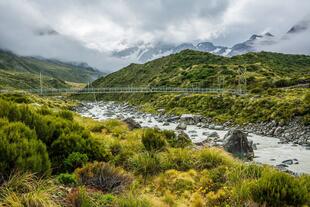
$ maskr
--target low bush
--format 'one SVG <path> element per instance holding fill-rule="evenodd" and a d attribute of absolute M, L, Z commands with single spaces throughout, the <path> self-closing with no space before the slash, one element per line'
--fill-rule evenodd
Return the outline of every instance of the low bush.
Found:
<path fill-rule="evenodd" d="M 309 191 L 307 190 L 307 186 L 303 185 L 300 179 L 294 177 L 288 174 L 276 171 L 266 173 L 255 183 L 250 187 L 252 199 L 256 202 L 262 205 L 273 206 L 277 207 L 284 206 L 300 206 L 305 205 L 308 200 L 309 202 Z"/>
<path fill-rule="evenodd" d="M 79 152 L 73 152 L 64 160 L 64 164 L 66 169 L 68 172 L 72 172 L 77 168 L 84 166 L 87 163 L 88 159 L 88 158 L 87 154 L 83 154 Z"/>
<path fill-rule="evenodd" d="M 159 156 L 155 154 L 156 155 L 151 155 L 148 153 L 141 153 L 134 155 L 129 161 L 129 168 L 137 174 L 141 175 L 143 176 L 145 180 L 150 176 L 155 175 L 162 171 L 162 168 Z"/>
<path fill-rule="evenodd" d="M 96 125 L 92 127 L 91 127 L 90 131 L 96 133 L 101 133 L 104 128 L 105 130 L 105 126 L 103 125 L 98 125 L 100 124 Z"/>
<path fill-rule="evenodd" d="M 198 177 L 198 173 L 196 171 L 192 170 L 186 172 L 182 172 L 175 170 L 169 170 L 159 176 L 155 181 L 155 184 L 160 191 L 164 191 L 168 190 L 175 193 L 180 195 L 186 191 L 191 192 L 197 187 L 196 185 L 196 181 Z"/>
<path fill-rule="evenodd" d="M 107 163 L 100 162 L 96 162 L 94 163 L 90 163 L 88 164 L 84 167 L 76 170 L 76 173 L 78 181 L 83 184 L 89 186 L 94 187 L 105 192 L 120 192 L 126 188 L 132 181 L 132 176 L 125 172 L 123 169 L 115 167 Z"/>
<path fill-rule="evenodd" d="M 195 158 L 193 155 L 193 154 L 192 150 L 188 149 L 184 149 L 180 148 L 174 149 L 172 148 L 168 150 L 168 151 L 161 154 L 162 164 L 163 168 L 167 170 L 170 169 L 174 169 L 182 171 L 185 171 L 190 169 L 194 167 L 195 162 Z"/>
<path fill-rule="evenodd" d="M 152 152 L 160 151 L 164 150 L 167 144 L 166 145 L 166 141 L 162 133 L 158 130 L 149 128 L 150 129 L 145 129 L 143 134 L 142 137 L 142 142 L 144 146 L 147 151 Z"/>
<path fill-rule="evenodd" d="M 14 170 L 26 171 L 30 171 L 42 174 L 49 174 L 51 164 L 49 158 L 45 145 L 41 141 L 37 139 L 35 132 L 31 130 L 23 124 L 18 122 L 12 122 L 0 128 L 0 167 L 1 171 L 4 175 L 8 175 Z"/>
<path fill-rule="evenodd" d="M 17 174 L 12 175 L 4 184 L 0 186 L 0 206 L 25 207 L 52 207 L 61 206 L 53 200 L 53 196 L 56 190 L 56 188 L 50 180 L 41 179 L 32 174 Z"/>
<path fill-rule="evenodd" d="M 264 170 L 266 170 L 266 167 L 255 164 L 241 164 L 243 165 L 236 166 L 230 170 L 228 174 L 228 178 L 231 183 L 238 183 L 238 182 L 250 179 L 256 180 L 260 178 L 263 174 Z"/>
<path fill-rule="evenodd" d="M 234 161 L 233 159 L 222 150 L 214 148 L 204 148 L 197 153 L 196 158 L 197 160 L 195 168 L 200 169 L 210 169 L 215 168 L 221 165 L 227 165 L 225 166 L 233 165 Z"/>
<path fill-rule="evenodd" d="M 87 154 L 88 157 L 93 158 L 94 156 L 93 154 L 99 152 L 94 150 L 93 149 L 94 146 L 92 142 L 89 138 L 75 132 L 73 132 L 69 134 L 63 134 L 56 140 L 52 143 L 50 152 L 52 161 L 54 165 L 55 165 L 59 168 L 63 166 L 64 164 L 64 160 L 71 154 L 75 152 L 83 153 Z"/>
<path fill-rule="evenodd" d="M 173 132 L 175 131 L 166 130 L 163 130 L 162 132 L 168 142 L 171 147 L 178 148 L 184 148 L 191 145 L 192 143 L 191 139 L 183 132 L 182 132 L 177 135 Z"/>
<path fill-rule="evenodd" d="M 57 178 L 58 182 L 65 185 L 73 185 L 77 184 L 77 180 L 75 175 L 73 174 L 65 173 L 63 173 L 57 176 Z"/>
<path fill-rule="evenodd" d="M 58 116 L 67 120 L 72 121 L 73 121 L 73 113 L 67 110 L 63 110 L 59 112 L 58 111 Z"/>
<path fill-rule="evenodd" d="M 148 201 L 145 199 L 138 196 L 131 195 L 119 197 L 115 200 L 114 205 L 114 206 L 119 207 L 150 207 L 152 206 L 149 201 Z"/>

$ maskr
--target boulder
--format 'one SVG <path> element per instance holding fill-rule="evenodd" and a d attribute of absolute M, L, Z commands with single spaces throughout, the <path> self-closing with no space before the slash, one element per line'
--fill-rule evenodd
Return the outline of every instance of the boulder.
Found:
<path fill-rule="evenodd" d="M 211 134 L 208 132 L 203 132 L 202 135 L 205 136 L 209 136 Z"/>
<path fill-rule="evenodd" d="M 181 114 L 180 120 L 185 123 L 189 125 L 193 125 L 197 124 L 202 121 L 203 117 L 200 115 L 187 114 L 183 114 L 182 116 Z"/>
<path fill-rule="evenodd" d="M 215 128 L 213 129 L 218 130 L 224 130 L 224 127 L 219 125 L 213 127 Z"/>
<path fill-rule="evenodd" d="M 254 156 L 254 152 L 250 142 L 249 142 L 247 138 L 247 134 L 237 129 L 232 129 L 234 130 L 230 130 L 224 137 L 224 141 L 223 146 L 225 150 L 242 159 L 251 160 L 253 160 Z"/>
<path fill-rule="evenodd" d="M 299 164 L 298 160 L 296 159 L 290 159 L 282 161 L 282 164 L 288 165 Z"/>
<path fill-rule="evenodd" d="M 178 116 L 172 116 L 174 117 L 167 118 L 167 122 L 175 122 L 179 120 L 181 118 Z"/>
<path fill-rule="evenodd" d="M 187 125 L 184 123 L 179 123 L 181 124 L 177 125 L 176 130 L 186 130 L 187 129 Z"/>
<path fill-rule="evenodd" d="M 217 132 L 213 132 L 209 134 L 208 137 L 213 138 L 219 138 L 220 137 Z"/>
<path fill-rule="evenodd" d="M 164 124 L 163 122 L 163 126 L 169 126 L 171 124 L 169 122 L 165 122 Z"/>
<path fill-rule="evenodd" d="M 129 118 L 127 118 L 123 120 L 128 126 L 129 129 L 131 130 L 141 128 L 141 125 L 134 120 L 135 119 Z"/>

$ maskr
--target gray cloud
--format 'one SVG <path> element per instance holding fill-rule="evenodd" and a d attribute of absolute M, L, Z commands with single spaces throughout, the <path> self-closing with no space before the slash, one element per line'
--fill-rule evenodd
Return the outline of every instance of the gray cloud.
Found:
<path fill-rule="evenodd" d="M 87 61 L 92 65 L 105 70 L 114 70 L 129 63 L 110 57 L 111 51 L 123 49 L 141 42 L 146 42 L 152 44 L 159 42 L 174 44 L 184 42 L 213 41 L 217 44 L 230 46 L 246 39 L 253 33 L 260 33 L 268 31 L 276 35 L 280 35 L 284 33 L 294 24 L 309 15 L 310 1 L 304 0 L 277 0 L 155 0 L 150 1 L 132 0 L 94 0 L 90 1 L 82 0 L 0 0 L 0 46 L 14 51 L 22 55 L 38 55 L 75 61 Z M 277 45 L 273 50 L 285 52 L 293 52 L 290 44 L 295 43 L 294 51 L 300 53 L 307 51 L 307 40 L 301 35 L 295 40 L 287 41 Z"/>

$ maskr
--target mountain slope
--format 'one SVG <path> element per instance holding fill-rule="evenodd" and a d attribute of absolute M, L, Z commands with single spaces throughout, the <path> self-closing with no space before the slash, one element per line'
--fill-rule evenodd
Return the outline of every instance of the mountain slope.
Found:
<path fill-rule="evenodd" d="M 69 63 L 65 63 L 57 60 L 50 60 L 42 58 L 28 57 L 22 57 L 8 51 L 0 50 L 0 68 L 1 80 L 0 87 L 5 88 L 7 87 L 12 88 L 37 88 L 39 84 L 39 78 L 40 72 L 43 76 L 44 84 L 48 87 L 56 88 L 63 87 L 68 87 L 65 81 L 71 82 L 82 83 L 86 83 L 95 79 L 99 77 L 102 73 L 99 71 L 88 66 L 84 64 Z"/>
<path fill-rule="evenodd" d="M 189 49 L 204 52 L 209 52 L 218 55 L 225 56 L 229 57 L 244 54 L 249 52 L 266 51 L 283 51 L 281 50 L 274 50 L 272 46 L 286 44 L 285 40 L 296 38 L 296 35 L 308 31 L 310 23 L 310 20 L 304 20 L 299 22 L 290 28 L 287 33 L 281 36 L 277 37 L 268 32 L 264 34 L 254 34 L 247 40 L 243 42 L 238 43 L 231 47 L 219 46 L 215 45 L 211 42 L 201 42 L 197 44 L 187 43 L 183 43 L 179 45 L 168 44 L 160 43 L 154 45 L 141 43 L 132 47 L 127 48 L 123 50 L 114 52 L 113 56 L 118 58 L 130 60 L 131 62 L 140 63 L 144 63 L 158 58 L 177 53 L 183 50 Z"/>
<path fill-rule="evenodd" d="M 250 53 L 229 58 L 202 52 L 188 50 L 187 50 L 143 64 L 132 64 L 116 72 L 99 79 L 92 84 L 96 87 L 113 86 L 127 86 L 131 85 L 138 86 L 160 86 L 197 87 L 218 87 L 219 85 L 229 88 L 234 88 L 237 86 L 240 74 L 240 70 L 245 71 L 242 76 L 247 80 L 249 89 L 287 86 L 310 81 L 310 56 L 298 55 L 288 55 L 276 53 L 261 52 L 259 53 Z"/>

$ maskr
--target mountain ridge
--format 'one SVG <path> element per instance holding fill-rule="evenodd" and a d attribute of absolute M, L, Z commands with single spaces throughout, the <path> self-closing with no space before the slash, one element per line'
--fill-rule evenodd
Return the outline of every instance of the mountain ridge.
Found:
<path fill-rule="evenodd" d="M 188 49 L 195 50 L 203 52 L 209 52 L 215 54 L 229 57 L 244 54 L 250 52 L 257 52 L 266 49 L 266 46 L 271 46 L 284 40 L 290 38 L 290 36 L 306 31 L 309 27 L 310 21 L 301 21 L 293 26 L 284 34 L 282 38 L 278 38 L 274 35 L 269 32 L 262 34 L 254 34 L 247 40 L 243 42 L 235 44 L 231 47 L 215 45 L 211 42 L 206 41 L 195 44 L 189 42 L 187 43 L 182 43 L 178 45 L 168 44 L 162 43 L 158 43 L 154 45 L 140 43 L 132 47 L 127 48 L 123 50 L 113 52 L 111 56 L 117 57 L 123 59 L 128 59 L 133 62 L 140 63 L 144 63 L 161 57 L 180 52 L 180 51 Z"/>
<path fill-rule="evenodd" d="M 310 81 L 310 56 L 302 55 L 290 55 L 278 53 L 265 52 L 249 53 L 232 57 L 224 57 L 210 53 L 190 50 L 184 50 L 179 53 L 173 54 L 142 64 L 132 64 L 120 70 L 110 74 L 93 82 L 93 87 L 113 87 L 134 85 L 136 86 L 159 87 L 163 86 L 190 87 L 218 87 L 218 77 L 223 77 L 224 87 L 232 88 L 237 87 L 239 76 L 239 69 L 246 71 L 244 75 L 247 80 L 249 89 L 253 89 L 257 88 L 262 90 L 266 88 L 288 85 L 297 83 L 303 81 Z"/>
<path fill-rule="evenodd" d="M 0 49 L 0 65 L 1 81 L 0 88 L 14 88 L 18 89 L 29 88 L 37 88 L 40 86 L 40 82 L 39 78 L 41 73 L 44 79 L 44 83 L 46 87 L 55 88 L 62 88 L 71 87 L 67 82 L 82 83 L 86 83 L 94 80 L 104 74 L 96 69 L 95 69 L 83 64 L 77 65 L 72 64 L 74 63 L 67 63 L 57 60 L 46 59 L 44 58 L 20 56 L 8 50 Z"/>

